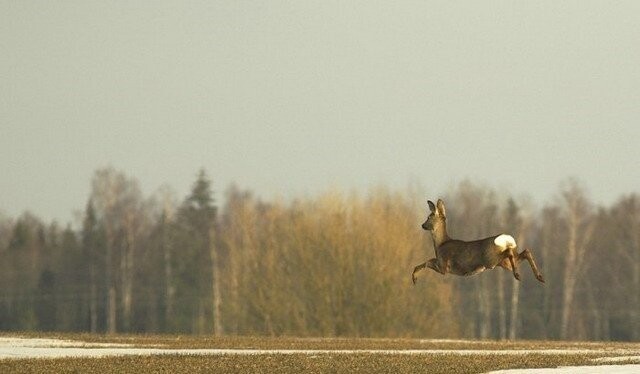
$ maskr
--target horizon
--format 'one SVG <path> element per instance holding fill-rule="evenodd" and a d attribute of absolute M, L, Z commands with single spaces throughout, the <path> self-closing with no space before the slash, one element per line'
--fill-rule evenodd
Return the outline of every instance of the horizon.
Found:
<path fill-rule="evenodd" d="M 225 205 L 227 191 L 234 187 L 243 192 L 249 192 L 255 198 L 263 202 L 276 201 L 288 204 L 296 200 L 314 199 L 324 195 L 337 193 L 347 197 L 353 194 L 362 197 L 369 196 L 381 188 L 394 193 L 403 193 L 407 196 L 416 193 L 424 196 L 424 204 L 415 207 L 419 210 L 424 210 L 427 206 L 427 200 L 434 200 L 447 197 L 447 194 L 453 192 L 463 184 L 469 183 L 473 186 L 496 194 L 497 202 L 504 203 L 509 198 L 513 198 L 535 210 L 544 208 L 545 206 L 557 204 L 557 200 L 561 198 L 561 193 L 569 183 L 575 182 L 595 208 L 605 208 L 610 207 L 625 197 L 634 194 L 638 195 L 638 191 L 622 192 L 608 201 L 598 201 L 592 197 L 588 184 L 576 177 L 567 177 L 558 182 L 557 188 L 548 195 L 546 199 L 541 200 L 526 192 L 515 191 L 495 186 L 485 182 L 466 178 L 453 182 L 443 191 L 430 191 L 423 185 L 416 181 L 410 181 L 403 186 L 395 186 L 383 183 L 373 184 L 364 188 L 344 188 L 328 185 L 311 193 L 290 194 L 286 195 L 277 193 L 267 196 L 262 195 L 253 190 L 244 187 L 232 181 L 224 186 L 219 186 L 205 168 L 199 168 L 205 171 L 207 178 L 211 182 L 214 205 L 221 208 Z M 64 213 L 69 218 L 65 220 L 57 216 L 45 216 L 29 209 L 23 209 L 14 214 L 9 214 L 0 207 L 0 217 L 11 219 L 17 219 L 25 214 L 30 214 L 46 223 L 55 223 L 59 225 L 69 225 L 73 227 L 81 225 L 87 202 L 90 196 L 90 185 L 92 177 L 87 180 L 87 196 L 68 212 Z M 154 188 L 142 185 L 138 178 L 110 165 L 97 169 L 93 172 L 107 168 L 111 168 L 117 172 L 123 172 L 127 177 L 136 181 L 144 199 L 152 198 L 164 190 L 169 192 L 175 199 L 177 206 L 186 200 L 197 177 L 197 172 L 193 172 L 193 178 L 187 183 L 184 193 L 177 191 L 173 186 L 166 183 Z"/>

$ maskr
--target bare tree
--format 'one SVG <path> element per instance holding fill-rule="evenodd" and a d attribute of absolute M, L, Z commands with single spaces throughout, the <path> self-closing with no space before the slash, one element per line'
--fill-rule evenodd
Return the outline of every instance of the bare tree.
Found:
<path fill-rule="evenodd" d="M 516 243 L 526 243 L 529 220 L 522 212 L 522 207 L 512 198 L 508 198 L 504 213 L 504 222 L 506 231 L 516 233 Z M 515 278 L 511 282 L 511 289 L 509 322 L 508 337 L 511 340 L 515 340 L 518 335 L 518 331 L 520 292 L 520 283 Z M 504 317 L 500 317 L 506 319 L 506 311 Z"/>
<path fill-rule="evenodd" d="M 611 210 L 611 218 L 610 237 L 617 255 L 621 260 L 616 269 L 611 275 L 615 278 L 613 282 L 618 285 L 623 294 L 621 298 L 627 304 L 624 309 L 630 328 L 630 339 L 636 341 L 640 339 L 640 313 L 636 312 L 640 309 L 640 262 L 640 198 L 637 194 L 621 197 Z"/>
<path fill-rule="evenodd" d="M 124 327 L 126 329 L 130 328 L 132 291 L 133 287 L 134 255 L 137 233 L 140 223 L 141 205 L 141 194 L 136 179 L 129 179 L 122 173 L 111 168 L 97 170 L 92 181 L 91 199 L 95 205 L 96 214 L 100 223 L 104 229 L 106 240 L 105 273 L 105 287 L 107 291 L 106 306 L 106 328 L 108 333 L 115 333 L 117 329 L 117 293 L 121 293 Z"/>
<path fill-rule="evenodd" d="M 212 302 L 213 324 L 213 331 L 215 336 L 219 336 L 223 334 L 223 328 L 221 314 L 222 296 L 220 286 L 221 278 L 220 274 L 221 270 L 220 262 L 219 249 L 217 245 L 216 225 L 215 221 L 213 221 L 209 230 L 209 242 L 212 271 Z"/>
<path fill-rule="evenodd" d="M 158 223 L 160 231 L 160 246 L 162 253 L 162 258 L 164 281 L 164 313 L 165 329 L 169 328 L 170 322 L 174 315 L 174 302 L 176 290 L 173 260 L 173 241 L 170 233 L 177 205 L 174 193 L 168 186 L 162 186 L 157 194 L 157 198 L 160 208 Z"/>
<path fill-rule="evenodd" d="M 227 289 L 228 293 L 227 314 L 226 324 L 234 334 L 243 333 L 242 329 L 248 327 L 243 321 L 247 321 L 248 303 L 243 300 L 250 300 L 250 295 L 244 293 L 245 287 L 252 272 L 248 271 L 255 265 L 254 261 L 249 261 L 255 251 L 255 235 L 256 217 L 254 209 L 255 205 L 250 193 L 240 190 L 233 184 L 226 192 L 226 204 L 222 215 L 219 241 L 228 253 L 228 260 L 227 275 L 229 282 Z"/>
<path fill-rule="evenodd" d="M 573 179 L 561 193 L 561 206 L 567 230 L 565 251 L 561 257 L 565 259 L 563 270 L 562 309 L 560 327 L 560 338 L 568 339 L 576 285 L 580 277 L 585 264 L 585 259 L 589 257 L 586 251 L 594 230 L 595 224 L 591 205 L 587 199 L 583 189 Z"/>

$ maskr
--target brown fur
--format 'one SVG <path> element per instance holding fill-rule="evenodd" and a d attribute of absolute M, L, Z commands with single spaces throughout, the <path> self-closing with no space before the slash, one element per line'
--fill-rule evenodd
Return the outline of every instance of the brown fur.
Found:
<path fill-rule="evenodd" d="M 449 273 L 461 276 L 468 276 L 477 274 L 487 269 L 492 269 L 497 266 L 512 271 L 515 278 L 519 281 L 518 265 L 523 259 L 528 261 L 537 279 L 544 284 L 544 278 L 538 269 L 531 253 L 527 248 L 519 254 L 516 246 L 497 246 L 494 241 L 497 235 L 474 241 L 468 241 L 456 240 L 449 237 L 446 230 L 446 214 L 444 202 L 439 199 L 436 206 L 430 200 L 428 202 L 431 213 L 422 225 L 423 229 L 431 232 L 436 255 L 437 256 L 415 267 L 412 276 L 412 282 L 416 282 L 416 273 L 427 267 L 443 275 Z"/>

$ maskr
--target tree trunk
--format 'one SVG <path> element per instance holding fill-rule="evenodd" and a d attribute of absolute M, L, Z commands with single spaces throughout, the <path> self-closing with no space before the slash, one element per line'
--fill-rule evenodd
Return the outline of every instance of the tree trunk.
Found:
<path fill-rule="evenodd" d="M 501 271 L 497 275 L 498 279 L 497 290 L 498 316 L 498 339 L 502 340 L 506 339 L 506 335 L 507 331 L 506 322 L 507 318 L 506 317 L 507 312 L 505 303 L 504 280 L 504 275 Z"/>
<path fill-rule="evenodd" d="M 90 333 L 97 333 L 98 314 L 97 301 L 98 294 L 97 296 L 96 271 L 95 266 L 92 262 L 90 269 L 90 298 L 89 302 L 90 320 Z"/>
<path fill-rule="evenodd" d="M 212 273 L 212 297 L 213 329 L 214 336 L 219 336 L 223 334 L 221 315 L 221 303 L 222 303 L 220 291 L 220 270 L 218 254 L 216 243 L 215 228 L 213 224 L 209 231 L 209 239 Z"/>
<path fill-rule="evenodd" d="M 560 338 L 564 340 L 568 339 L 569 335 L 569 323 L 571 315 L 571 311 L 573 300 L 573 295 L 575 282 L 568 276 L 569 271 L 565 271 L 563 292 L 562 297 L 561 323 L 560 328 Z"/>
<path fill-rule="evenodd" d="M 512 290 L 510 302 L 510 312 L 509 335 L 509 340 L 516 340 L 517 338 L 518 319 L 519 305 L 519 300 L 520 282 L 514 278 L 512 280 Z M 519 228 L 520 234 L 517 239 L 517 243 L 524 243 L 525 239 L 526 219 Z"/>
<path fill-rule="evenodd" d="M 127 240 L 124 252 L 121 259 L 122 268 L 121 272 L 122 284 L 122 318 L 123 330 L 128 332 L 131 331 L 132 298 L 133 288 L 134 243 L 134 234 L 132 229 L 130 226 L 127 230 Z"/>
<path fill-rule="evenodd" d="M 483 277 L 478 284 L 478 303 L 479 335 L 481 339 L 486 339 L 490 337 L 491 327 L 491 318 L 489 306 L 490 306 L 490 301 L 486 291 L 486 286 L 485 277 Z"/>
<path fill-rule="evenodd" d="M 640 307 L 640 259 L 636 259 L 634 263 L 633 269 L 632 280 L 632 298 L 631 296 L 632 307 L 630 311 L 630 321 L 632 326 L 631 337 L 634 342 L 640 340 L 640 314 L 638 311 Z M 636 246 L 635 254 L 636 252 L 636 257 L 639 257 L 640 250 L 640 246 Z"/>
<path fill-rule="evenodd" d="M 165 316 L 164 328 L 166 332 L 172 324 L 170 322 L 173 315 L 175 288 L 173 281 L 173 273 L 171 253 L 171 249 L 165 236 L 163 240 L 164 264 L 165 286 Z"/>
<path fill-rule="evenodd" d="M 117 330 L 116 329 L 116 290 L 114 286 L 110 284 L 108 291 L 107 306 L 108 304 L 107 321 L 107 333 L 111 334 L 115 334 Z"/>
<path fill-rule="evenodd" d="M 198 335 L 201 335 L 205 333 L 205 306 L 202 299 L 198 299 L 198 304 L 196 322 L 196 330 Z"/>
<path fill-rule="evenodd" d="M 602 341 L 602 331 L 603 327 L 601 307 L 596 300 L 597 295 L 593 295 L 598 292 L 593 286 L 591 281 L 588 277 L 585 281 L 585 286 L 589 291 L 587 294 L 587 302 L 589 313 L 586 314 L 585 338 L 596 341 Z"/>
<path fill-rule="evenodd" d="M 514 278 L 512 281 L 511 307 L 509 330 L 509 340 L 516 340 L 517 336 L 518 317 L 519 307 L 519 298 L 520 282 Z"/>
<path fill-rule="evenodd" d="M 126 331 L 130 332 L 132 328 L 132 315 L 133 293 L 133 284 L 134 276 L 133 272 L 134 266 L 134 252 L 133 247 L 127 251 L 126 272 L 126 282 L 123 293 L 123 311 Z"/>
<path fill-rule="evenodd" d="M 603 310 L 603 341 L 609 341 L 611 340 L 610 329 L 610 314 L 608 309 Z"/>
<path fill-rule="evenodd" d="M 121 309 L 121 331 L 129 332 L 129 320 L 128 309 L 130 304 L 130 300 L 128 300 L 128 273 L 127 269 L 128 249 L 128 245 L 125 244 L 125 247 L 120 257 L 120 288 L 119 286 Z"/>
<path fill-rule="evenodd" d="M 106 329 L 107 333 L 112 334 L 116 332 L 116 292 L 113 280 L 113 240 L 112 231 L 109 224 L 107 224 L 107 245 L 106 250 L 105 273 L 105 280 L 107 293 L 106 308 L 107 311 L 106 316 Z"/>
<path fill-rule="evenodd" d="M 574 290 L 577 276 L 576 272 L 577 242 L 577 233 L 578 219 L 575 215 L 575 212 L 570 212 L 569 227 L 569 235 L 567 249 L 565 253 L 565 259 L 563 279 L 561 320 L 560 331 L 560 338 L 566 340 L 569 336 L 569 325 L 573 300 Z"/>

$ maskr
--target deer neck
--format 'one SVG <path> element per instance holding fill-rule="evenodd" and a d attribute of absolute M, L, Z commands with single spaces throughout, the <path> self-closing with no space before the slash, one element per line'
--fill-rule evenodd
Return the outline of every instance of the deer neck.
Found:
<path fill-rule="evenodd" d="M 441 224 L 434 228 L 431 233 L 433 241 L 434 247 L 435 248 L 437 248 L 447 241 L 451 239 L 450 238 L 447 233 L 446 227 L 446 223 L 442 222 Z"/>

